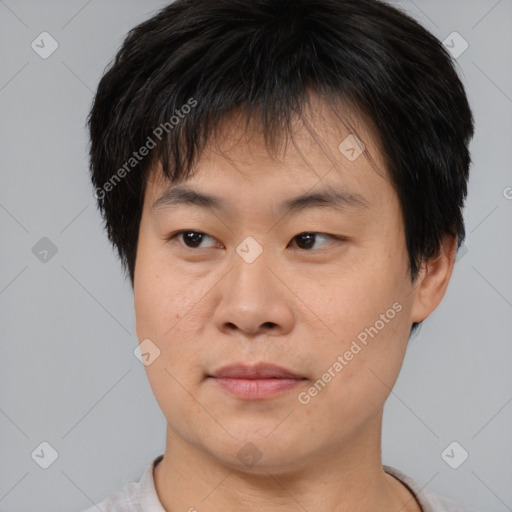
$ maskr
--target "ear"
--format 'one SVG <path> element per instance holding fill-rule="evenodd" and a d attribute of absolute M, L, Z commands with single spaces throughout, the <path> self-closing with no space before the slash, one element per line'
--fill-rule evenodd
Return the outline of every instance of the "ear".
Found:
<path fill-rule="evenodd" d="M 439 252 L 434 256 L 422 267 L 414 285 L 415 291 L 415 296 L 412 307 L 411 314 L 411 320 L 414 322 L 421 322 L 431 314 L 439 304 L 444 296 L 450 280 L 455 262 L 457 253 L 457 235 L 445 235 L 442 241 Z"/>

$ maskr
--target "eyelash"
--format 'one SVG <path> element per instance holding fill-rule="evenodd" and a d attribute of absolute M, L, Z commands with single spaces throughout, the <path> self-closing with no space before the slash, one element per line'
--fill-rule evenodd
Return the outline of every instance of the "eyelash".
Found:
<path fill-rule="evenodd" d="M 200 235 L 214 240 L 214 238 L 202 232 L 189 229 L 187 230 L 181 230 L 173 233 L 166 237 L 167 241 L 171 242 L 172 241 L 179 236 L 186 233 L 192 233 Z M 346 241 L 347 239 L 343 237 L 336 236 L 324 233 L 306 231 L 308 232 L 303 232 L 296 235 L 291 239 L 294 240 L 298 237 L 308 235 L 318 235 L 330 238 L 334 240 L 341 241 Z M 189 247 L 183 244 L 184 249 L 197 250 L 201 249 L 200 247 L 198 248 Z M 313 250 L 309 249 L 301 249 L 306 252 L 318 251 L 322 249 Z"/>

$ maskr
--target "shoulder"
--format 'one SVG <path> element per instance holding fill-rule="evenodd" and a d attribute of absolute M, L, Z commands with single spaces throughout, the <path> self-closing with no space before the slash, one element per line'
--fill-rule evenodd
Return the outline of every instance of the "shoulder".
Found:
<path fill-rule="evenodd" d="M 131 482 L 124 484 L 122 491 L 117 492 L 108 496 L 102 501 L 81 512 L 98 512 L 99 509 L 103 512 L 140 512 L 144 511 L 161 512 L 165 512 L 158 498 L 154 484 L 153 475 L 154 466 L 162 459 L 163 455 L 161 455 L 156 458 L 147 466 L 138 482 Z"/>
<path fill-rule="evenodd" d="M 433 491 L 425 490 L 421 494 L 423 495 L 423 499 L 430 507 L 433 512 L 477 512 L 472 509 L 467 508 L 459 503 L 445 496 L 431 492 Z"/>
<path fill-rule="evenodd" d="M 98 512 L 98 508 L 103 512 L 134 512 L 139 509 L 134 508 L 135 500 L 139 490 L 139 482 L 131 482 L 125 484 L 122 491 L 117 492 L 107 497 L 100 502 L 81 512 Z"/>
<path fill-rule="evenodd" d="M 386 473 L 390 474 L 401 481 L 413 494 L 421 506 L 423 512 L 477 512 L 466 507 L 448 497 L 435 493 L 428 489 L 421 486 L 410 477 L 394 467 L 384 465 L 383 468 Z"/>

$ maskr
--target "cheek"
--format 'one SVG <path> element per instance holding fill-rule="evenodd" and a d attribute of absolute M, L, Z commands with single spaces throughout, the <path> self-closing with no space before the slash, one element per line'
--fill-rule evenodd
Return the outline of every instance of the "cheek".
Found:
<path fill-rule="evenodd" d="M 201 413 L 197 404 L 186 391 L 195 387 L 202 370 L 198 365 L 196 341 L 201 338 L 197 327 L 201 325 L 197 316 L 201 314 L 199 299 L 204 293 L 196 293 L 182 273 L 171 271 L 158 249 L 142 246 L 138 254 L 134 285 L 134 298 L 137 336 L 140 341 L 148 338 L 156 344 L 160 351 L 159 356 L 149 365 L 145 367 L 146 373 L 155 398 L 167 419 L 174 425 L 180 425 L 184 410 L 199 417 Z"/>
<path fill-rule="evenodd" d="M 394 310 L 387 300 L 353 305 L 358 317 L 350 319 L 349 315 L 340 317 L 335 327 L 339 337 L 334 343 L 324 344 L 318 359 L 317 372 L 306 396 L 302 397 L 304 401 L 309 400 L 308 404 L 304 406 L 311 418 L 322 418 L 321 426 L 315 421 L 316 428 L 323 428 L 326 436 L 336 436 L 343 437 L 352 435 L 354 425 L 362 425 L 374 418 L 382 408 L 399 374 L 405 352 L 406 326 L 404 308 L 397 312 L 400 308 L 397 303 Z M 385 320 L 381 320 L 380 314 L 384 315 Z"/>
<path fill-rule="evenodd" d="M 189 301 L 189 296 L 186 292 L 185 284 L 180 279 L 179 273 L 172 274 L 163 249 L 150 241 L 147 236 L 140 236 L 134 279 L 134 303 L 138 336 L 160 339 L 183 315 L 182 309 Z"/>
<path fill-rule="evenodd" d="M 139 249 L 135 271 L 134 286 L 134 305 L 136 320 L 137 333 L 139 340 L 146 338 L 155 339 L 158 331 L 158 326 L 153 323 L 156 319 L 161 318 L 162 296 L 161 282 L 162 283 L 161 275 L 158 268 L 152 263 L 151 259 L 144 250 Z"/>
<path fill-rule="evenodd" d="M 369 265 L 363 263 L 351 267 L 350 272 L 345 272 L 310 282 L 305 288 L 305 302 L 318 314 L 318 318 L 327 326 L 331 327 L 330 339 L 339 343 L 346 343 L 376 323 L 379 334 L 389 330 L 392 326 L 397 324 L 403 310 L 401 285 L 391 272 L 373 272 Z M 380 315 L 384 315 L 383 321 Z"/>
<path fill-rule="evenodd" d="M 317 297 L 316 304 L 311 308 L 319 312 L 320 326 L 326 334 L 320 345 L 321 363 L 317 368 L 319 372 L 326 371 L 338 362 L 335 381 L 343 384 L 331 386 L 350 402 L 355 399 L 354 406 L 357 406 L 357 398 L 376 396 L 377 402 L 387 396 L 387 384 L 390 388 L 398 376 L 405 352 L 409 329 L 408 304 L 404 299 L 401 284 L 391 272 L 375 274 L 362 268 L 353 270 L 350 274 L 336 280 L 331 280 L 328 286 L 321 287 L 322 294 L 311 294 L 310 298 Z M 342 356 L 342 363 L 337 359 Z"/>
<path fill-rule="evenodd" d="M 203 276 L 187 275 L 176 266 L 169 263 L 162 248 L 145 246 L 141 246 L 136 267 L 134 285 L 134 299 L 137 335 L 139 340 L 149 338 L 161 349 L 161 360 L 169 370 L 175 369 L 176 361 L 193 361 L 194 352 L 197 351 L 197 342 L 201 340 L 203 331 L 208 320 L 207 300 L 208 288 L 214 284 Z"/>
<path fill-rule="evenodd" d="M 157 340 L 157 344 L 166 344 L 169 339 L 177 340 L 177 333 L 185 323 L 190 324 L 190 318 L 194 315 L 193 311 L 198 302 L 194 293 L 187 293 L 184 289 L 184 282 L 177 279 L 171 279 L 167 276 L 154 270 L 148 270 L 145 275 L 141 275 L 141 284 L 134 294 L 135 310 L 138 338 L 142 339 L 147 337 Z"/>

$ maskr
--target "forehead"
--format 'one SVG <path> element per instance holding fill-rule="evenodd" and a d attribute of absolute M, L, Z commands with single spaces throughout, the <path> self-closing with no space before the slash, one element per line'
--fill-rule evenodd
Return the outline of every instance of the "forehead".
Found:
<path fill-rule="evenodd" d="M 291 196 L 293 191 L 297 192 L 330 187 L 346 191 L 349 195 L 366 197 L 372 203 L 382 194 L 382 188 L 390 185 L 383 156 L 380 152 L 378 138 L 372 124 L 365 118 L 347 106 L 331 106 L 323 101 L 313 99 L 310 108 L 300 116 L 293 117 L 292 131 L 283 130 L 282 137 L 266 141 L 261 122 L 255 120 L 247 126 L 243 111 L 226 116 L 211 135 L 207 145 L 195 163 L 191 176 L 187 180 L 171 183 L 163 174 L 160 163 L 151 170 L 146 193 L 146 202 L 150 208 L 169 189 L 183 186 L 218 192 L 217 196 L 243 191 L 272 196 Z"/>

